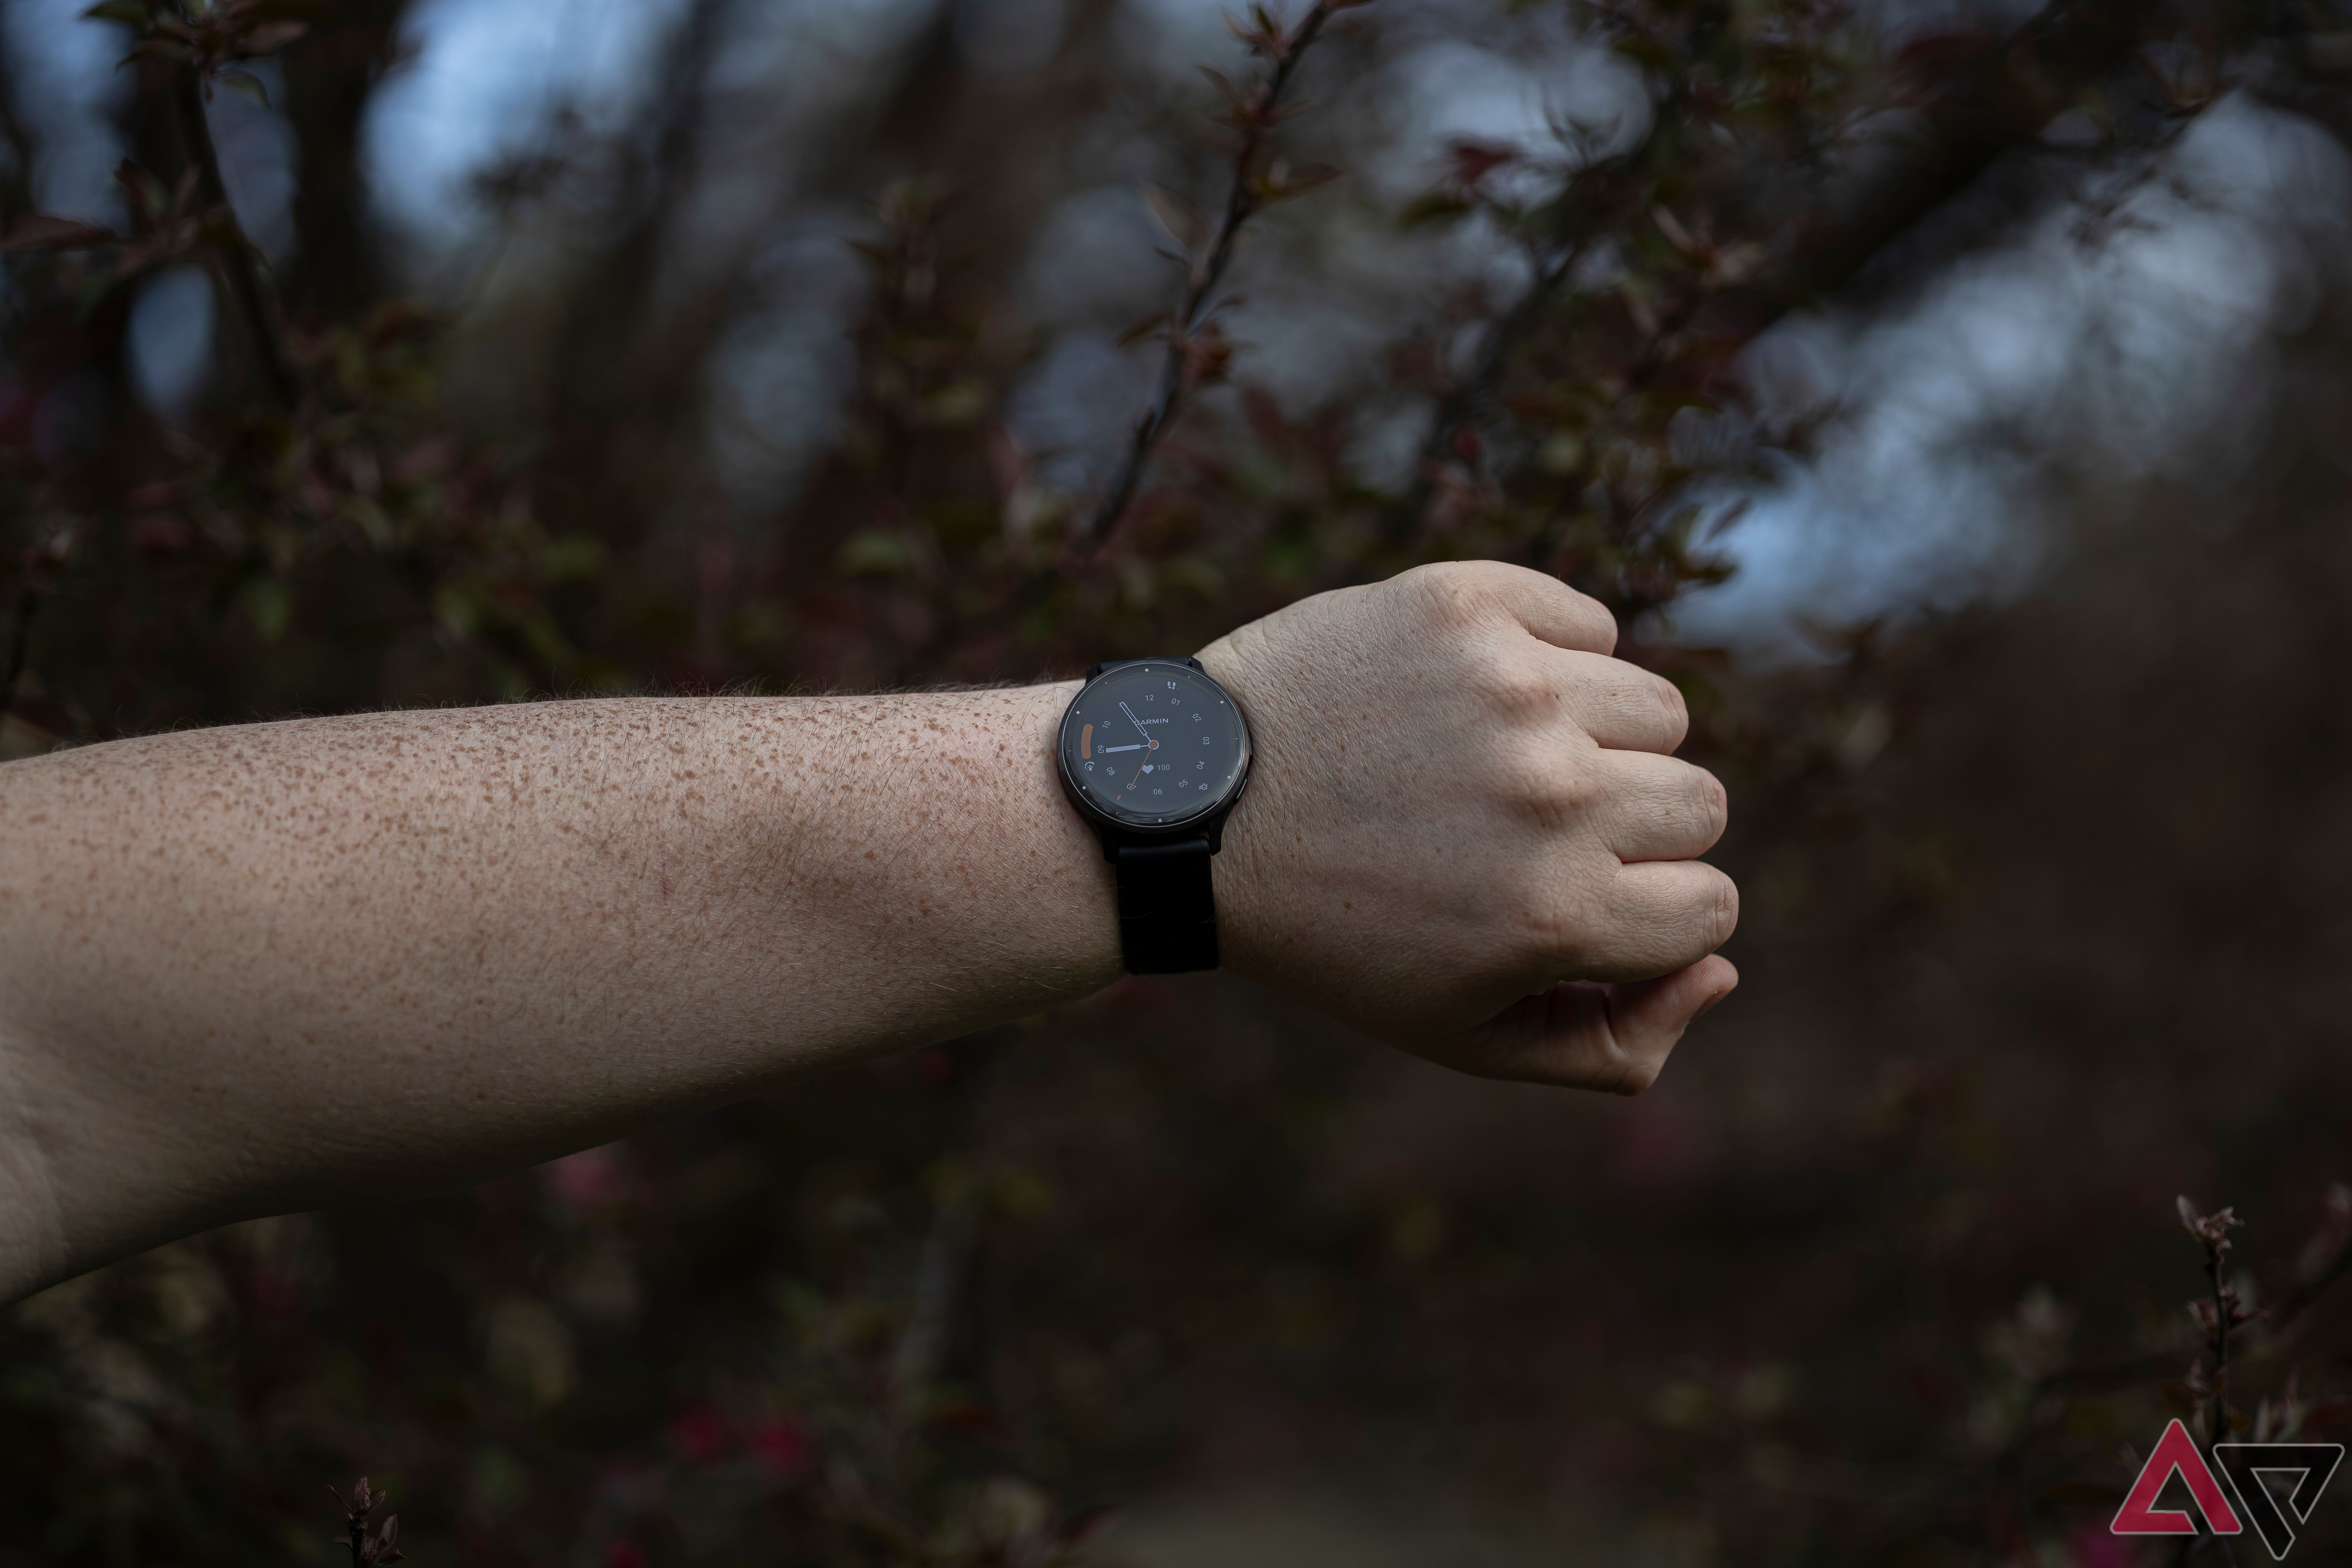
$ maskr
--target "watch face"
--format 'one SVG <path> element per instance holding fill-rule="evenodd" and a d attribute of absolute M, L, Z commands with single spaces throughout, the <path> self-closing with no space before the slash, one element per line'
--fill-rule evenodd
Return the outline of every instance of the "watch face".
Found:
<path fill-rule="evenodd" d="M 1062 772 L 1087 804 L 1116 821 L 1140 827 L 1176 826 L 1227 804 L 1244 775 L 1249 755 L 1248 730 L 1235 704 L 1215 682 L 1183 664 L 1151 662 L 1122 666 L 1107 671 L 1082 689 L 1063 719 L 1059 741 Z"/>

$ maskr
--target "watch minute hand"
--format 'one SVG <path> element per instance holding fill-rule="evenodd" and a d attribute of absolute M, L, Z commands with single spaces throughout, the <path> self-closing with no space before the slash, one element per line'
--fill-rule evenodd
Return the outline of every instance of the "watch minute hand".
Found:
<path fill-rule="evenodd" d="M 1152 742 L 1149 734 L 1126 703 L 1122 701 L 1119 706 L 1142 738 L 1142 745 L 1117 748 L 1121 751 L 1141 749 L 1148 751 L 1157 748 L 1157 742 Z M 1138 771 L 1130 779 L 1128 787 L 1133 788 L 1142 775 L 1143 764 L 1139 763 Z"/>

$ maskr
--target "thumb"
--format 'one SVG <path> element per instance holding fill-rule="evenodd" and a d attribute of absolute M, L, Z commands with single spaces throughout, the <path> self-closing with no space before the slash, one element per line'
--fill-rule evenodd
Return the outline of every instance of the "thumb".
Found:
<path fill-rule="evenodd" d="M 1738 970 L 1721 956 L 1713 956 L 1654 980 L 1611 984 L 1569 982 L 1517 1003 L 1489 1021 L 1446 1041 L 1428 1054 L 1434 1059 L 1476 1076 L 1636 1094 L 1654 1081 L 1675 1045 L 1693 1020 L 1728 994 L 1738 983 Z"/>

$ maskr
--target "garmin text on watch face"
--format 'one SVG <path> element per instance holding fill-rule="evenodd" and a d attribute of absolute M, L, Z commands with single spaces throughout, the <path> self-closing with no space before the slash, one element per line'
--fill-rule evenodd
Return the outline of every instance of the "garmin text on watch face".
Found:
<path fill-rule="evenodd" d="M 1087 686 L 1064 718 L 1060 734 L 1060 762 L 1066 778 L 1088 805 L 1116 821 L 1145 828 L 1182 824 L 1227 802 L 1248 763 L 1249 743 L 1244 723 L 1232 701 L 1215 684 L 1184 665 L 1152 662 L 1115 667 Z"/>

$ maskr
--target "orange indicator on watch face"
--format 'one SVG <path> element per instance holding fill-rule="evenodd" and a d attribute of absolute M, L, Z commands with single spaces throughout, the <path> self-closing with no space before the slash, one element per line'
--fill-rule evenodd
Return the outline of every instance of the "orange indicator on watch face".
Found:
<path fill-rule="evenodd" d="M 1081 739 L 1081 753 L 1082 759 L 1091 758 L 1091 739 L 1093 725 L 1089 723 L 1083 726 Z"/>

